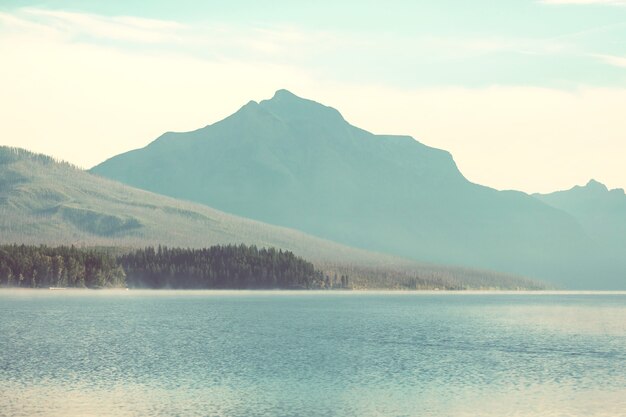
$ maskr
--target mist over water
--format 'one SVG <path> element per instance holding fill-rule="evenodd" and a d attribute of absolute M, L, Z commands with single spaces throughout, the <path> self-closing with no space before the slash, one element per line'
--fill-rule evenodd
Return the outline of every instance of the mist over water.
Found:
<path fill-rule="evenodd" d="M 499 294 L 246 292 L 208 291 L 0 291 L 0 415 L 19 416 L 41 415 L 70 416 L 101 415 L 322 416 L 625 416 L 626 410 L 626 293 L 603 293 Z"/>

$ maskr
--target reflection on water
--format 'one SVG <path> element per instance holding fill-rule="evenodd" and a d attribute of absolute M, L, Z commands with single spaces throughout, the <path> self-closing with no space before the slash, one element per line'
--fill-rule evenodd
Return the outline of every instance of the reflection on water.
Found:
<path fill-rule="evenodd" d="M 626 294 L 413 294 L 266 292 L 194 292 L 0 291 L 0 415 L 26 415 L 85 416 L 89 415 L 242 416 L 625 416 L 626 405 Z"/>

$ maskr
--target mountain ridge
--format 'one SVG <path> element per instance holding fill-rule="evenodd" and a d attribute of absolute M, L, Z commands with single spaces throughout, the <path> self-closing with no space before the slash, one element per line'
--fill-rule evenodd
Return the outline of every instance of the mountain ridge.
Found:
<path fill-rule="evenodd" d="M 347 245 L 421 261 L 493 269 L 550 280 L 556 285 L 577 288 L 589 285 L 586 266 L 581 259 L 600 250 L 575 217 L 532 196 L 518 191 L 499 191 L 468 181 L 460 171 L 449 152 L 428 146 L 408 136 L 375 135 L 348 123 L 336 109 L 297 96 L 280 89 L 271 99 L 248 103 L 227 118 L 190 132 L 167 133 L 143 148 L 118 155 L 92 168 L 91 172 L 143 189 L 207 205 L 229 213 L 287 227 Z"/>

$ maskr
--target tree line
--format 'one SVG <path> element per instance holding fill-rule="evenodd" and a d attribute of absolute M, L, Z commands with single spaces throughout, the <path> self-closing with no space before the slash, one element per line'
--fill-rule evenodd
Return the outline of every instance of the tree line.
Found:
<path fill-rule="evenodd" d="M 125 272 L 115 259 L 104 251 L 79 249 L 71 246 L 48 247 L 44 246 L 10 245 L 1 245 L 0 250 L 0 285 L 11 287 L 87 287 L 91 288 L 106 287 L 120 287 L 125 286 Z"/>
<path fill-rule="evenodd" d="M 314 268 L 313 264 L 289 252 L 270 248 L 242 245 L 215 246 L 203 249 L 148 247 L 115 256 L 111 251 L 92 249 L 82 249 L 71 246 L 49 247 L 45 246 L 7 245 L 0 246 L 0 286 L 41 288 L 54 287 L 86 287 L 90 288 L 113 287 L 152 288 L 227 289 L 293 288 L 298 289 L 333 288 L 349 288 L 349 276 L 330 278 Z"/>

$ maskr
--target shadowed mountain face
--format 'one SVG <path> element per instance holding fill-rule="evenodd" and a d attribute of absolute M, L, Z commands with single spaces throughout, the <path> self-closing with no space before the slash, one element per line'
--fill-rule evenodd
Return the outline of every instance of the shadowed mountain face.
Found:
<path fill-rule="evenodd" d="M 495 269 L 539 277 L 571 288 L 594 287 L 593 281 L 587 280 L 587 261 L 581 261 L 582 256 L 596 256 L 594 242 L 572 216 L 524 193 L 512 191 L 499 191 L 471 183 L 460 173 L 449 153 L 423 145 L 410 137 L 375 135 L 351 125 L 336 110 L 281 90 L 270 100 L 249 103 L 228 118 L 193 132 L 165 134 L 144 148 L 119 155 L 93 168 L 92 172 L 147 190 L 205 204 L 230 213 L 296 229 L 345 244 L 425 261 Z"/>

